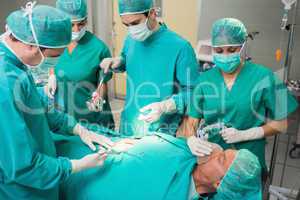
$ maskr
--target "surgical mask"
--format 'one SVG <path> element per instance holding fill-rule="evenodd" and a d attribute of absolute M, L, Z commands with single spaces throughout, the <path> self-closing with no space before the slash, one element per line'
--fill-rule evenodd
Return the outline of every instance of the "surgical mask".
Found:
<path fill-rule="evenodd" d="M 72 32 L 72 41 L 75 41 L 76 42 L 80 41 L 85 34 L 87 30 L 87 27 L 86 26 L 84 27 L 78 32 Z"/>
<path fill-rule="evenodd" d="M 60 57 L 45 57 L 42 53 L 41 51 L 42 59 L 41 63 L 36 67 L 38 67 L 44 70 L 48 69 L 53 68 L 58 64 L 59 58 Z"/>
<path fill-rule="evenodd" d="M 223 72 L 231 74 L 232 73 L 236 71 L 237 69 L 241 64 L 241 58 L 243 50 L 245 45 L 243 44 L 242 48 L 241 48 L 240 52 L 234 53 L 227 55 L 223 54 L 213 53 L 213 61 L 217 67 L 223 71 Z"/>
<path fill-rule="evenodd" d="M 131 26 L 129 26 L 128 30 L 129 34 L 134 40 L 142 42 L 146 40 L 148 38 L 153 34 L 153 31 L 149 29 L 148 24 L 148 17 L 146 21 L 146 22 L 137 25 Z"/>

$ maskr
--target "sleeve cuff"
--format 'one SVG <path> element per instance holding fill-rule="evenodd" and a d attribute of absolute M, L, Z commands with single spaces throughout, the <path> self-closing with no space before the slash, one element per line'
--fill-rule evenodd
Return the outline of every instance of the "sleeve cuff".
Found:
<path fill-rule="evenodd" d="M 184 114 L 185 110 L 185 105 L 184 100 L 182 96 L 183 95 L 177 94 L 175 95 L 173 95 L 172 98 L 174 101 L 176 105 L 176 110 L 177 110 L 179 114 Z"/>
<path fill-rule="evenodd" d="M 74 117 L 68 116 L 67 123 L 67 132 L 71 135 L 75 134 L 72 132 L 74 132 L 74 128 L 78 122 L 77 121 Z"/>
<path fill-rule="evenodd" d="M 71 161 L 67 158 L 62 157 L 58 157 L 59 161 L 60 160 L 62 168 L 65 170 L 65 175 L 63 177 L 63 181 L 67 179 L 72 173 L 72 165 Z"/>

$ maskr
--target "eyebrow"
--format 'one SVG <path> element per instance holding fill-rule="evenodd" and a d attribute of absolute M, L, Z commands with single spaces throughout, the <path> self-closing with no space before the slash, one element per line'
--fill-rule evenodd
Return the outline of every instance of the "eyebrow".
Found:
<path fill-rule="evenodd" d="M 51 55 L 52 58 L 56 58 L 61 56 L 61 54 L 57 54 L 59 55 Z"/>
<path fill-rule="evenodd" d="M 134 21 L 129 23 L 124 23 L 124 22 L 122 23 L 126 26 L 129 26 L 133 24 L 138 24 L 140 21 L 140 19 L 138 19 Z"/>

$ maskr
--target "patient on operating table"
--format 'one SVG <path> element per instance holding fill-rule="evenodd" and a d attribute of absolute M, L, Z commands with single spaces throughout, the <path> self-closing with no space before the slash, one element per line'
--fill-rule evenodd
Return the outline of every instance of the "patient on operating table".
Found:
<path fill-rule="evenodd" d="M 72 175 L 61 187 L 61 199 L 118 200 L 118 199 L 127 200 L 183 200 L 196 199 L 233 200 L 256 200 L 261 199 L 260 165 L 258 160 L 255 155 L 246 150 L 230 150 L 224 151 L 216 148 L 212 154 L 206 158 L 197 158 L 193 156 L 188 147 L 184 138 L 178 138 L 158 133 L 156 133 L 150 136 L 146 136 L 138 140 L 128 140 L 132 147 L 127 151 L 123 153 L 116 153 L 119 151 L 111 151 L 104 165 L 101 169 L 93 169 Z M 61 156 L 65 156 L 73 159 L 77 159 L 89 153 L 89 148 L 81 144 L 79 139 L 75 137 L 56 139 L 57 152 Z M 116 149 L 120 138 L 112 136 L 112 140 L 116 141 Z"/>

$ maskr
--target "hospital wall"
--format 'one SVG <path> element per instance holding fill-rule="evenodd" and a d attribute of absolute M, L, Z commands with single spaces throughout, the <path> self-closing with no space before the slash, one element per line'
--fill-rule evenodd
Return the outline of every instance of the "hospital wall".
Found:
<path fill-rule="evenodd" d="M 282 67 L 275 60 L 275 50 L 280 47 L 280 39 L 281 37 L 280 26 L 283 10 L 282 11 L 283 6 L 280 0 L 237 0 L 201 0 L 199 26 L 199 32 L 198 39 L 205 39 L 210 37 L 211 24 L 217 19 L 224 17 L 235 17 L 240 19 L 247 25 L 248 31 L 259 31 L 260 33 L 250 45 L 250 52 L 255 62 L 262 63 L 276 71 Z M 291 78 L 300 79 L 300 9 L 298 9 L 298 25 L 296 29 L 295 48 L 292 68 L 291 69 Z M 283 39 L 283 45 L 286 49 L 288 34 L 285 33 Z"/>
<path fill-rule="evenodd" d="M 168 26 L 169 28 L 173 30 L 186 39 L 190 41 L 193 46 L 196 47 L 197 43 L 197 38 L 198 16 L 199 5 L 200 0 L 176 0 L 176 3 L 174 3 L 174 0 L 163 0 L 162 2 L 163 20 Z"/>
<path fill-rule="evenodd" d="M 20 7 L 24 7 L 25 5 L 29 0 L 0 0 L 1 5 L 0 12 L 0 33 L 4 31 L 5 29 L 5 20 L 8 15 L 13 11 L 20 9 Z M 38 0 L 36 1 L 40 4 L 55 5 L 55 0 Z"/>

